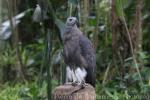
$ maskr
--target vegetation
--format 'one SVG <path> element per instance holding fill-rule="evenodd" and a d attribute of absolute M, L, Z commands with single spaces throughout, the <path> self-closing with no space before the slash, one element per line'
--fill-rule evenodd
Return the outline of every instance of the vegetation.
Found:
<path fill-rule="evenodd" d="M 96 90 L 97 100 L 142 100 L 150 100 L 150 43 L 149 36 L 150 29 L 149 25 L 150 17 L 150 11 L 149 0 L 66 0 L 9 0 L 0 0 L 0 75 L 0 100 L 43 100 L 50 99 L 52 89 L 58 85 L 64 83 L 65 79 L 65 66 L 62 55 L 61 56 L 63 46 L 61 38 L 65 28 L 65 21 L 67 17 L 74 16 L 78 18 L 80 28 L 84 33 L 93 43 L 96 50 L 97 66 L 97 71 L 96 75 L 97 79 L 96 86 Z M 36 4 L 38 4 L 42 8 L 37 8 Z M 16 17 L 20 14 L 21 17 Z M 7 21 L 7 24 L 3 24 Z"/>

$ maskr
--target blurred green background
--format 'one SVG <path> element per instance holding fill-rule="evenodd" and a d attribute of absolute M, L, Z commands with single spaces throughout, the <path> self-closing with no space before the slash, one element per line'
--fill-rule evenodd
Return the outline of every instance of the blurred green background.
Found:
<path fill-rule="evenodd" d="M 150 82 L 149 84 L 150 76 L 150 27 L 150 0 L 0 0 L 0 100 L 46 100 L 51 97 L 51 90 L 65 81 L 65 66 L 62 55 L 63 42 L 61 38 L 65 29 L 65 22 L 67 17 L 72 16 L 76 16 L 79 22 L 79 27 L 82 31 L 92 42 L 96 50 L 97 65 L 96 82 L 96 92 L 97 100 L 150 100 Z M 41 9 L 37 8 L 38 3 Z M 33 20 L 33 16 L 37 18 Z"/>

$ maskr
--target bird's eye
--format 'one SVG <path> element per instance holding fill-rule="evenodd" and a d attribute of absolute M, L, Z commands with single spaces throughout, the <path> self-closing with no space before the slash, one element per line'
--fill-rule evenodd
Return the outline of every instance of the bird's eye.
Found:
<path fill-rule="evenodd" d="M 69 21 L 72 21 L 72 19 L 69 19 Z"/>

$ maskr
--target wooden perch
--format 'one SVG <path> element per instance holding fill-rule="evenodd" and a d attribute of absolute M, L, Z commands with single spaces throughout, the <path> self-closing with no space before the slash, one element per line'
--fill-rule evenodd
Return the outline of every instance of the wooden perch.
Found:
<path fill-rule="evenodd" d="M 53 90 L 52 97 L 53 95 L 53 100 L 96 100 L 96 97 L 95 90 L 92 86 L 88 84 L 85 88 L 81 88 L 81 86 L 64 85 L 61 85 L 57 87 Z"/>

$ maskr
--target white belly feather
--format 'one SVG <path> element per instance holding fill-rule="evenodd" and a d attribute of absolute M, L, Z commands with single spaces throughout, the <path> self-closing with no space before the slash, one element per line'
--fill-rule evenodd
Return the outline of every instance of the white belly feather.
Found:
<path fill-rule="evenodd" d="M 71 69 L 70 68 L 68 65 L 66 68 L 66 83 L 69 82 L 73 82 L 73 81 L 81 83 L 83 81 L 85 81 L 85 78 L 87 74 L 86 70 L 83 68 L 77 67 L 75 71 L 74 71 Z"/>

